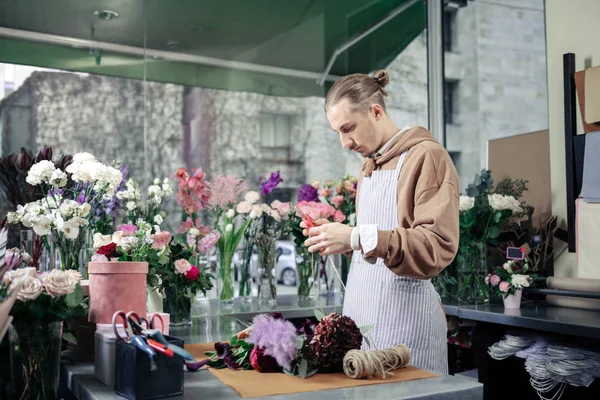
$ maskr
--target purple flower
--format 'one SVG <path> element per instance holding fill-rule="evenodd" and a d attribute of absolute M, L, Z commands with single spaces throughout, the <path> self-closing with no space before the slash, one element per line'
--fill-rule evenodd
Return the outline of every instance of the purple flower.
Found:
<path fill-rule="evenodd" d="M 264 350 L 264 354 L 272 357 L 277 361 L 278 365 L 286 369 L 290 369 L 291 363 L 294 359 L 297 353 L 296 342 L 296 328 L 291 322 L 284 319 L 277 319 L 270 315 L 263 314 L 255 317 L 253 321 L 253 327 L 247 340 L 248 343 L 252 343 L 256 346 Z"/>
<path fill-rule="evenodd" d="M 272 172 L 268 180 L 262 183 L 262 189 L 261 193 L 264 195 L 271 193 L 280 182 L 283 182 L 283 180 L 280 176 L 280 171 Z M 262 182 L 262 177 L 260 179 Z"/>
<path fill-rule="evenodd" d="M 313 322 L 309 319 L 307 319 L 303 325 L 298 328 L 298 333 L 306 335 L 307 338 L 310 339 L 314 336 L 314 332 L 316 327 L 315 323 Z"/>
<path fill-rule="evenodd" d="M 317 202 L 319 201 L 318 190 L 309 184 L 303 184 L 300 188 L 298 192 L 298 202 L 306 201 L 309 202 Z"/>
<path fill-rule="evenodd" d="M 219 343 L 215 343 L 214 347 L 215 347 L 217 357 L 220 359 L 224 359 L 229 355 L 231 354 L 231 348 L 229 344 L 228 343 L 218 342 Z"/>

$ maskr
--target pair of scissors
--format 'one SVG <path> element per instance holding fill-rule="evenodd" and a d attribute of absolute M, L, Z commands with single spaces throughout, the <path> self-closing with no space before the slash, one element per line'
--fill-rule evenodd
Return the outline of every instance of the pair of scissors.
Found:
<path fill-rule="evenodd" d="M 164 326 L 164 322 L 160 314 L 153 314 L 149 322 L 145 318 L 141 318 L 134 312 L 128 312 L 127 318 L 135 334 L 145 337 L 147 342 L 153 349 L 162 353 L 171 358 L 175 353 L 186 360 L 193 361 L 196 359 L 191 354 L 184 349 L 167 341 L 163 334 Z M 160 321 L 162 329 L 156 329 L 154 321 L 156 317 Z"/>
<path fill-rule="evenodd" d="M 130 313 L 126 314 L 120 310 L 114 313 L 112 319 L 112 324 L 115 335 L 117 339 L 131 344 L 146 353 L 150 359 L 151 371 L 153 371 L 157 368 L 156 361 L 157 354 L 147 342 L 133 330 L 134 329 L 130 323 L 131 318 Z M 125 339 L 121 336 L 117 327 L 117 320 L 120 318 L 123 322 L 123 326 L 126 333 Z"/>
<path fill-rule="evenodd" d="M 308 215 L 302 211 L 300 207 L 296 207 L 298 213 L 303 220 L 308 230 L 309 228 L 309 230 L 314 227 L 315 227 L 314 220 Z"/>

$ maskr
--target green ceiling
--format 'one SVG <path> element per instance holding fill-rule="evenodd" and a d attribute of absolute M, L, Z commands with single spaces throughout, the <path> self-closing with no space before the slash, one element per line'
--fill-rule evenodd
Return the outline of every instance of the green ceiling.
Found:
<path fill-rule="evenodd" d="M 146 24 L 146 45 L 148 49 L 164 50 L 285 68 L 322 73 L 336 47 L 369 27 L 407 0 L 398 0 L 169 0 L 123 1 L 37 0 L 0 0 L 0 27 L 113 43 L 144 48 L 144 20 Z M 149 80 L 230 90 L 256 92 L 267 94 L 293 96 L 324 95 L 327 88 L 319 86 L 314 79 L 295 78 L 188 63 L 148 59 L 146 73 Z M 144 61 L 142 57 L 103 52 L 99 66 L 89 49 L 53 45 L 0 37 L 0 61 L 4 62 L 141 79 L 144 75 Z M 426 27 L 425 3 L 419 1 L 342 54 L 335 63 L 330 73 L 339 76 L 354 72 L 369 72 L 387 65 Z M 113 21 L 100 21 L 94 15 L 94 10 L 115 10 L 121 15 Z M 177 42 L 175 50 L 170 46 L 168 42 Z"/>

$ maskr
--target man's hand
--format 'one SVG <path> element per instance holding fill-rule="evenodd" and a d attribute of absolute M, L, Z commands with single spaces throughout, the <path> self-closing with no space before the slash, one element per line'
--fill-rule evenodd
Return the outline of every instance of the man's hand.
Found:
<path fill-rule="evenodd" d="M 318 219 L 314 221 L 314 225 L 316 226 L 320 226 L 322 225 L 331 223 L 329 220 L 325 219 L 321 218 L 323 219 Z M 306 224 L 302 221 L 300 222 L 300 227 L 303 228 L 303 235 L 305 236 L 309 236 L 309 232 L 308 232 Z"/>
<path fill-rule="evenodd" d="M 318 226 L 311 229 L 308 233 L 309 238 L 304 243 L 308 248 L 309 252 L 314 252 L 319 251 L 320 255 L 324 256 L 328 255 L 345 253 L 352 250 L 351 247 L 351 239 L 352 227 L 338 223 L 323 223 Z"/>

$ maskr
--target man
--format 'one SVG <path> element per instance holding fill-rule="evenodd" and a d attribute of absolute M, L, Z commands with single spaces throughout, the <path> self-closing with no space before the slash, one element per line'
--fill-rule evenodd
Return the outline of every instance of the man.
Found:
<path fill-rule="evenodd" d="M 353 252 L 346 290 L 343 313 L 354 319 L 358 326 L 374 325 L 369 335 L 375 350 L 405 344 L 411 349 L 411 365 L 443 374 L 448 372 L 447 351 L 447 326 L 441 302 L 430 280 L 450 264 L 456 255 L 459 238 L 459 181 L 457 172 L 448 153 L 425 128 L 418 127 L 398 129 L 386 112 L 384 98 L 389 77 L 387 71 L 380 71 L 373 77 L 360 74 L 349 75 L 335 82 L 327 94 L 325 108 L 329 124 L 339 135 L 343 147 L 358 152 L 366 159 L 359 177 L 357 199 L 357 224 L 355 228 L 322 220 L 316 221 L 317 226 L 304 233 L 309 237 L 305 243 L 311 252 L 319 251 L 323 255 Z"/>

